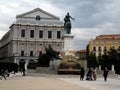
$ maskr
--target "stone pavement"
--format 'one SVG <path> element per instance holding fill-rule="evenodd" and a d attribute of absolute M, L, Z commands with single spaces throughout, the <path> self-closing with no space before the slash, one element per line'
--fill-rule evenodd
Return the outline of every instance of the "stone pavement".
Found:
<path fill-rule="evenodd" d="M 58 79 L 56 75 L 52 75 L 52 77 L 49 73 L 49 75 L 41 74 L 35 76 L 35 74 L 32 76 L 22 76 L 21 74 L 18 74 L 14 75 L 10 75 L 10 77 L 6 80 L 2 79 L 4 80 L 0 80 L 0 90 L 90 90 L 87 88 L 81 87 L 81 86 L 70 83 L 63 80 L 60 80 L 59 77 Z"/>
<path fill-rule="evenodd" d="M 120 90 L 120 76 L 116 76 L 118 77 L 108 77 L 108 79 L 106 83 L 102 77 L 100 77 L 95 81 L 88 81 L 84 80 L 86 81 L 81 81 L 77 78 L 60 78 L 60 79 L 71 83 L 77 85 L 88 88 L 92 90 Z"/>
<path fill-rule="evenodd" d="M 115 76 L 109 77 L 107 82 L 104 82 L 103 78 L 101 76 L 96 80 L 98 81 L 80 81 L 79 79 L 79 75 L 64 75 L 48 74 L 32 73 L 28 73 L 27 76 L 23 76 L 19 73 L 15 74 L 17 75 L 12 74 L 7 80 L 0 80 L 0 90 L 116 90 L 120 89 L 120 76 Z"/>

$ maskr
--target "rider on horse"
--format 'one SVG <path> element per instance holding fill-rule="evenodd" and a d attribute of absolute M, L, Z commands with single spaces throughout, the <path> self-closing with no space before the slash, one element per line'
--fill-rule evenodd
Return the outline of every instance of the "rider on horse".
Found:
<path fill-rule="evenodd" d="M 70 17 L 73 21 L 75 19 L 73 18 L 69 15 L 69 14 L 68 12 L 64 19 L 65 23 L 64 21 L 64 27 L 66 31 L 67 34 L 70 34 L 71 32 L 71 24 Z"/>

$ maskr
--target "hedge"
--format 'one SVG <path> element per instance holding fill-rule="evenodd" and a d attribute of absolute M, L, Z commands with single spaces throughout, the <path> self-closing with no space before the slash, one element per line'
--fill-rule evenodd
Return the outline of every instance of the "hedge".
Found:
<path fill-rule="evenodd" d="M 8 72 L 13 72 L 11 71 L 18 72 L 18 64 L 17 63 L 9 62 L 0 62 L 0 72 L 3 68 L 3 70 L 8 70 Z"/>

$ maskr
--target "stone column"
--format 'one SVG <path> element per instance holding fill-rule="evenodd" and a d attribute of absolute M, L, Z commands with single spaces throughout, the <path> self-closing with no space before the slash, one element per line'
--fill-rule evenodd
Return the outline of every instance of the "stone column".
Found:
<path fill-rule="evenodd" d="M 114 71 L 114 65 L 112 65 L 112 71 Z"/>
<path fill-rule="evenodd" d="M 70 34 L 66 34 L 63 36 L 64 48 L 63 46 L 63 51 L 73 51 L 73 40 L 74 36 Z"/>
<path fill-rule="evenodd" d="M 101 65 L 99 65 L 99 71 L 101 71 Z"/>

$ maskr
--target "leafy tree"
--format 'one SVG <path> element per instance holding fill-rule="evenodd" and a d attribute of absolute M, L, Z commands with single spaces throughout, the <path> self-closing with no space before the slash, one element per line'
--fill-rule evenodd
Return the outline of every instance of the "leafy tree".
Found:
<path fill-rule="evenodd" d="M 52 60 L 54 58 L 58 58 L 59 52 L 56 51 L 52 49 L 52 48 L 49 44 L 49 47 L 45 49 L 46 54 L 45 52 L 45 54 L 40 54 L 38 60 L 38 64 L 39 66 L 48 67 L 49 65 L 50 60 Z"/>
<path fill-rule="evenodd" d="M 92 68 L 90 67 L 94 68 L 97 67 L 97 61 L 96 56 L 92 53 L 90 53 L 87 58 L 87 64 L 88 68 Z"/>
<path fill-rule="evenodd" d="M 109 59 L 109 63 L 112 65 L 113 64 L 114 66 L 117 62 L 118 53 L 117 50 L 113 49 L 115 48 L 110 48 L 110 52 L 109 50 L 108 53 L 109 58 L 107 59 Z"/>
<path fill-rule="evenodd" d="M 102 67 L 102 71 L 105 67 L 109 67 L 107 68 L 111 69 L 111 65 L 109 60 L 109 56 L 107 55 L 102 55 L 99 59 L 99 63 Z"/>
<path fill-rule="evenodd" d="M 119 54 L 118 56 L 118 51 L 112 48 L 110 48 L 110 52 L 109 50 L 106 55 L 104 53 L 99 59 L 99 64 L 102 65 L 102 69 L 107 66 L 110 70 L 111 69 L 111 65 L 116 65 L 114 66 L 118 65 L 119 61 L 118 63 Z M 119 65 L 120 65 L 120 64 L 119 63 Z"/>

